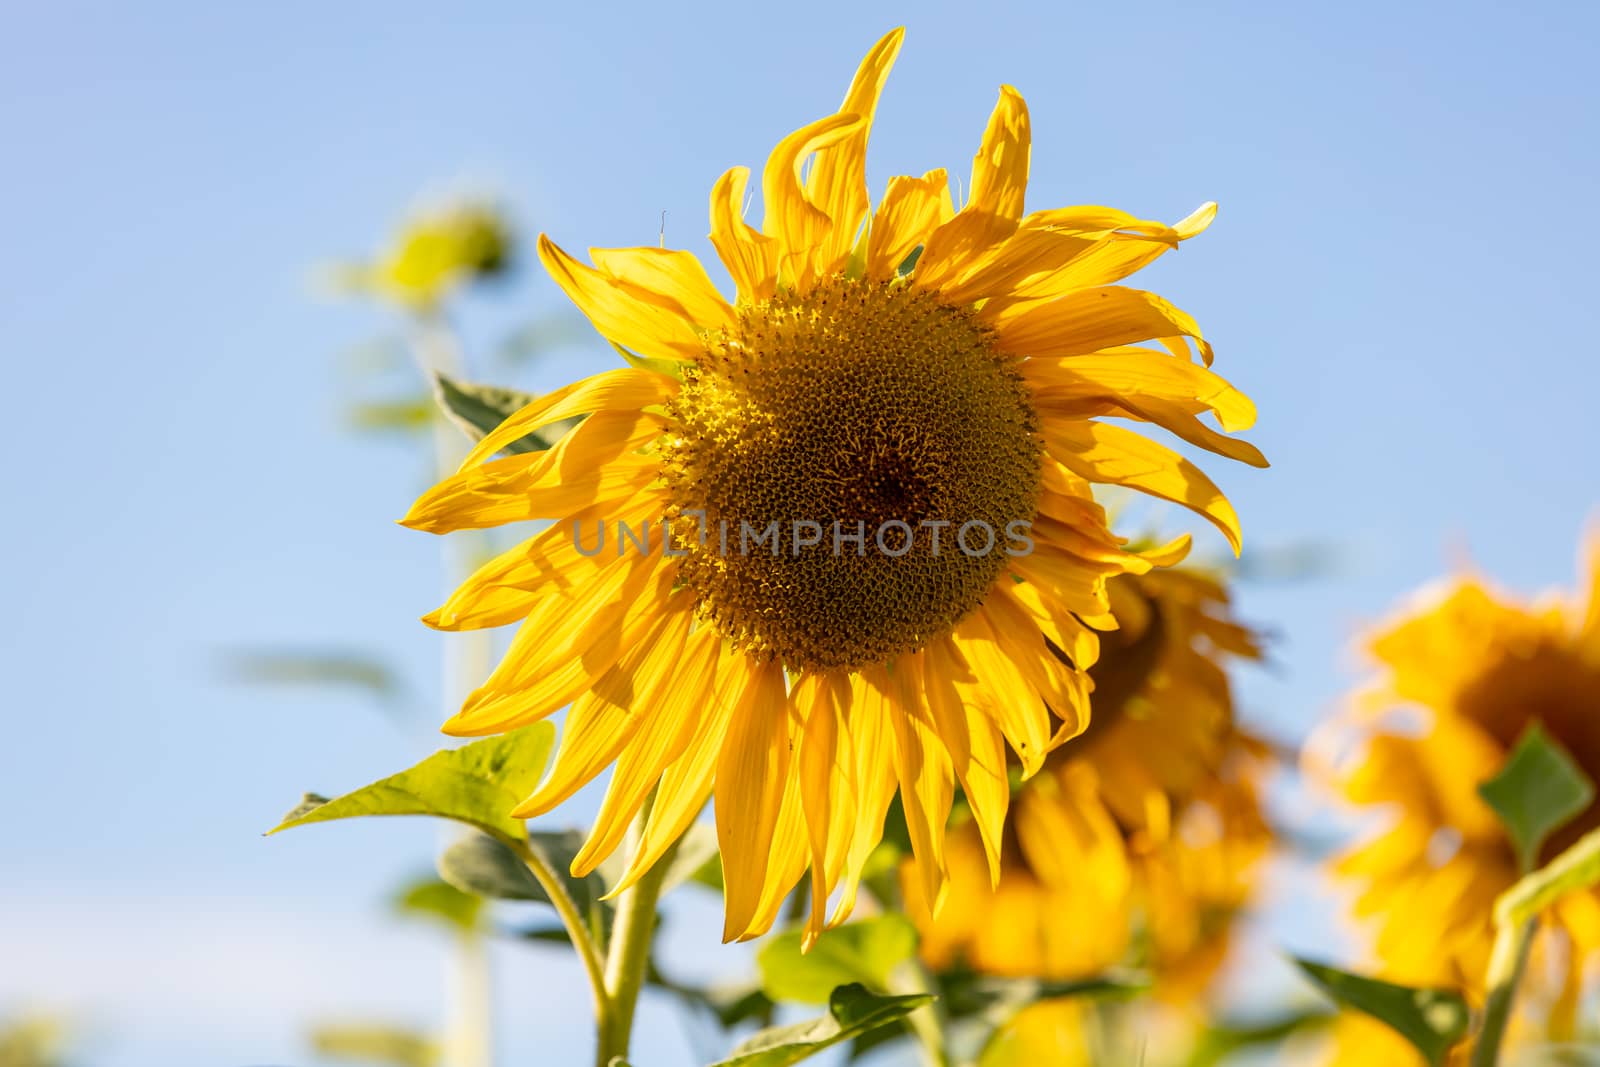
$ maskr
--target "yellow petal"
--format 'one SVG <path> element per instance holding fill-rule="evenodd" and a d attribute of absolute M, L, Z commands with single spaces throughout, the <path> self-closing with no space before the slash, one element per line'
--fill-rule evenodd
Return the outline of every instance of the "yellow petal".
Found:
<path fill-rule="evenodd" d="M 916 265 L 916 285 L 936 288 L 951 279 L 988 248 L 1014 234 L 1022 217 L 1031 143 L 1029 118 L 1025 102 L 1013 87 L 1003 86 L 973 165 L 970 199 L 954 217 L 931 234 Z"/>
<path fill-rule="evenodd" d="M 657 797 L 638 847 L 626 870 L 608 896 L 618 895 L 645 874 L 692 824 L 711 796 L 717 763 L 730 718 L 730 707 L 722 699 L 722 683 L 732 674 L 727 663 L 733 655 L 745 659 L 742 653 L 730 653 L 712 627 L 697 631 L 690 640 L 709 640 L 712 644 L 715 667 L 702 678 L 684 678 L 691 699 L 704 709 L 695 719 L 695 731 L 681 755 L 667 767 L 661 777 Z"/>
<path fill-rule="evenodd" d="M 1042 765 L 1050 737 L 1049 716 L 1043 699 L 1002 650 L 982 611 L 972 613 L 956 627 L 953 633 L 955 646 L 976 682 L 971 685 L 956 683 L 964 699 L 973 702 L 994 720 L 1021 761 L 1025 778 L 1034 774 Z"/>
<path fill-rule="evenodd" d="M 1099 798 L 1086 765 L 1070 766 L 1067 773 L 1042 777 L 1035 787 L 1025 791 L 1015 815 L 1018 840 L 1031 870 L 1047 885 L 1074 887 L 1093 885 L 1098 894 L 1112 899 L 1124 895 L 1130 887 L 1131 876 L 1123 835 Z"/>
<path fill-rule="evenodd" d="M 801 796 L 809 844 L 812 878 L 810 918 L 805 929 L 803 947 L 808 949 L 824 929 L 829 898 L 847 859 L 855 819 L 856 765 L 849 732 L 850 680 L 844 672 L 805 674 L 796 684 L 791 698 L 805 725 L 800 747 Z"/>
<path fill-rule="evenodd" d="M 653 676 L 648 665 L 637 674 L 641 684 L 631 702 L 643 716 L 643 721 L 619 756 L 608 788 L 588 839 L 573 861 L 572 873 L 579 877 L 594 869 L 621 845 L 650 791 L 656 787 L 667 766 L 681 756 L 694 737 L 701 717 L 707 714 L 697 681 L 714 669 L 717 641 L 714 632 L 703 631 L 692 640 L 688 634 L 693 612 L 682 611 L 655 640 L 668 647 L 664 652 L 666 668 Z"/>
<path fill-rule="evenodd" d="M 922 653 L 923 689 L 931 717 L 945 743 L 952 765 L 974 817 L 989 865 L 991 886 L 1000 879 L 1003 830 L 1010 797 L 1003 736 L 997 723 L 979 708 L 966 702 L 956 684 L 959 676 L 973 682 L 966 666 L 947 637 L 932 642 Z"/>
<path fill-rule="evenodd" d="M 760 905 L 764 882 L 789 772 L 792 711 L 787 697 L 782 667 L 774 661 L 745 667 L 743 685 L 732 709 L 728 732 L 719 758 L 714 787 L 716 824 L 723 863 L 726 901 L 724 938 L 740 937 L 749 928 Z"/>
<path fill-rule="evenodd" d="M 599 569 L 615 559 L 609 552 L 586 555 L 576 550 L 574 524 L 623 515 L 636 517 L 636 522 L 653 521 L 664 513 L 668 500 L 660 494 L 629 492 L 599 503 L 567 521 L 555 523 L 531 539 L 487 562 L 462 583 L 443 605 L 422 619 L 430 627 L 451 632 L 500 626 L 526 619 L 540 602 L 551 596 L 572 597 L 580 585 L 593 579 Z"/>
<path fill-rule="evenodd" d="M 835 225 L 829 214 L 810 199 L 800 180 L 801 167 L 808 156 L 866 131 L 863 118 L 855 114 L 836 114 L 809 124 L 780 141 L 769 157 L 763 176 L 763 197 L 765 205 L 764 232 L 779 241 L 781 250 L 778 273 L 781 283 L 806 288 L 818 275 L 818 252 L 834 242 Z"/>
<path fill-rule="evenodd" d="M 868 277 L 878 282 L 895 278 L 899 267 L 916 247 L 923 245 L 933 230 L 949 220 L 954 214 L 946 172 L 935 168 L 920 178 L 905 176 L 892 177 L 872 219 L 867 246 L 866 268 Z"/>
<path fill-rule="evenodd" d="M 1054 357 L 1084 354 L 1104 349 L 1154 339 L 1193 337 L 1209 365 L 1211 350 L 1193 319 L 1160 297 L 1148 292 L 1114 286 L 1108 286 L 1071 292 L 1061 298 L 1035 306 L 1006 323 L 999 333 L 999 343 L 1005 350 L 1019 356 Z"/>
<path fill-rule="evenodd" d="M 1042 430 L 1050 454 L 1081 476 L 1093 482 L 1122 485 L 1186 506 L 1207 518 L 1221 530 L 1237 555 L 1241 546 L 1237 515 L 1221 491 L 1190 461 L 1126 428 L 1093 422 L 1066 422 L 1056 420 L 1047 422 Z"/>
<path fill-rule="evenodd" d="M 1088 676 L 1060 660 L 1049 648 L 1041 631 L 1015 601 L 1004 597 L 990 597 L 979 610 L 986 618 L 1003 654 L 1015 665 L 1023 678 L 1045 701 L 1061 723 L 1049 742 L 1051 748 L 1083 731 L 1089 723 Z"/>
<path fill-rule="evenodd" d="M 1066 655 L 1071 664 L 1081 670 L 1086 670 L 1098 660 L 1100 647 L 1098 634 L 1084 625 L 1070 612 L 1054 610 L 1037 587 L 1025 582 L 1008 582 L 998 583 L 991 596 L 1007 598 L 1023 611 L 1044 636 Z"/>
<path fill-rule="evenodd" d="M 749 176 L 749 168 L 735 167 L 726 171 L 714 186 L 710 200 L 710 239 L 737 287 L 739 295 L 744 300 L 755 301 L 769 298 L 775 293 L 781 245 L 778 240 L 762 233 L 743 221 L 745 191 Z"/>
<path fill-rule="evenodd" d="M 607 410 L 636 411 L 663 403 L 677 393 L 677 381 L 653 372 L 632 368 L 620 368 L 582 379 L 541 397 L 513 413 L 474 447 L 458 469 L 464 471 L 487 460 L 502 448 L 537 430 L 566 418 Z"/>
<path fill-rule="evenodd" d="M 818 271 L 825 276 L 841 269 L 852 248 L 855 235 L 866 218 L 870 203 L 865 176 L 865 159 L 871 123 L 881 91 L 900 48 L 905 32 L 901 27 L 886 34 L 864 58 L 838 112 L 861 116 L 861 127 L 849 136 L 818 151 L 805 186 L 809 199 L 832 220 L 831 234 L 819 251 Z"/>
<path fill-rule="evenodd" d="M 1038 251 L 1060 261 L 1060 268 L 1048 273 L 1033 271 L 1010 288 L 991 287 L 990 294 L 1004 292 L 1004 298 L 987 300 L 980 312 L 987 323 L 1002 330 L 1021 313 L 1074 290 L 1113 284 L 1141 269 L 1172 248 L 1203 231 L 1215 216 L 1216 205 L 1210 202 L 1172 227 L 1123 215 L 1110 209 L 1064 209 L 1034 213 L 1022 222 L 1022 231 L 1006 244 L 1011 244 L 1030 231 L 1042 230 L 1080 238 L 1094 235 L 1096 225 L 1109 225 L 1110 232 L 1103 231 L 1089 246 L 1075 251 L 1070 241 L 1050 253 L 1045 250 L 1051 242 L 1047 239 Z M 1000 248 L 994 255 L 998 259 L 1008 250 Z"/>
<path fill-rule="evenodd" d="M 629 286 L 599 271 L 579 263 L 542 233 L 538 241 L 538 256 L 551 277 L 591 322 L 600 334 L 614 343 L 647 356 L 680 361 L 694 359 L 704 351 L 704 345 L 692 322 L 680 311 L 645 298 Z"/>
<path fill-rule="evenodd" d="M 909 664 L 899 664 L 892 678 L 893 701 L 888 712 L 894 739 L 894 764 L 915 861 L 922 878 L 922 890 L 932 913 L 936 915 L 942 907 L 947 875 L 944 851 L 944 832 L 953 799 L 952 763 L 923 702 L 921 673 L 907 668 Z"/>
<path fill-rule="evenodd" d="M 1028 359 L 1022 365 L 1023 376 L 1033 387 L 1037 402 L 1044 405 L 1058 398 L 1106 397 L 1115 401 L 1130 397 L 1195 404 L 1215 412 L 1223 429 L 1231 432 L 1248 429 L 1255 423 L 1256 409 L 1252 401 L 1221 376 L 1190 361 L 1148 349 L 1124 348 L 1111 352 L 1052 359 Z"/>
<path fill-rule="evenodd" d="M 1081 617 L 1100 614 L 1109 608 L 1105 593 L 1105 569 L 1070 553 L 1064 552 L 1047 543 L 1038 543 L 1030 554 L 1009 560 L 1011 571 L 1035 587 L 1056 606 Z"/>
<path fill-rule="evenodd" d="M 1587 604 L 1579 631 L 1580 647 L 1586 648 L 1590 662 L 1600 664 L 1600 526 L 1587 535 L 1587 571 L 1588 579 Z"/>
<path fill-rule="evenodd" d="M 1091 279 L 1108 272 L 1103 267 L 1112 262 L 1130 264 L 1119 278 L 1179 244 L 1179 232 L 1158 222 L 1140 219 L 1125 212 L 1098 206 L 1079 206 L 1036 212 L 1024 218 L 1015 233 L 977 258 L 940 290 L 948 301 L 964 303 L 997 296 L 1003 306 L 1060 295 L 1072 289 L 1107 283 Z M 986 308 L 983 316 L 990 321 L 1000 321 Z"/>
<path fill-rule="evenodd" d="M 455 736 L 478 736 L 500 732 L 546 717 L 587 691 L 637 645 L 640 634 L 668 609 L 674 569 L 657 566 L 657 559 L 631 555 L 615 563 L 570 595 L 542 602 L 520 628 L 504 658 L 484 684 L 470 695 L 459 713 L 443 725 L 443 732 Z"/>
<path fill-rule="evenodd" d="M 432 533 L 446 533 L 463 529 L 483 529 L 515 522 L 588 514 L 602 501 L 637 495 L 660 477 L 660 463 L 653 457 L 626 455 L 598 468 L 570 476 L 541 454 L 511 456 L 485 463 L 444 480 L 418 499 L 401 523 L 407 527 Z M 658 423 L 642 430 L 635 444 L 644 443 L 660 434 Z"/>
<path fill-rule="evenodd" d="M 858 790 L 850 847 L 843 874 L 839 899 L 829 920 L 829 926 L 841 924 L 853 911 L 863 870 L 867 860 L 882 838 L 884 820 L 895 793 L 895 779 L 892 762 L 882 757 L 892 742 L 887 716 L 887 695 L 881 682 L 859 672 L 851 675 L 850 728 Z"/>
<path fill-rule="evenodd" d="M 551 771 L 544 782 L 511 813 L 517 818 L 531 818 L 544 814 L 566 800 L 607 767 L 651 717 L 651 697 L 672 685 L 674 666 L 682 648 L 682 630 L 687 626 L 687 610 L 658 619 L 645 635 L 644 640 L 624 660 L 599 678 L 591 689 L 574 700 L 562 728 L 562 736 Z"/>
<path fill-rule="evenodd" d="M 732 329 L 737 323 L 732 309 L 719 293 L 696 256 L 692 252 L 644 246 L 615 249 L 590 248 L 591 258 L 599 269 L 639 298 L 659 305 L 704 329 Z"/>
<path fill-rule="evenodd" d="M 776 920 L 788 895 L 795 887 L 804 873 L 808 860 L 806 825 L 798 775 L 791 774 L 785 784 L 777 821 L 773 831 L 770 849 L 754 914 L 743 930 L 736 935 L 737 940 L 749 940 L 763 935 L 769 931 Z M 790 749 L 798 746 L 800 728 L 797 717 L 791 717 Z M 725 939 L 733 939 L 734 935 L 725 930 Z"/>

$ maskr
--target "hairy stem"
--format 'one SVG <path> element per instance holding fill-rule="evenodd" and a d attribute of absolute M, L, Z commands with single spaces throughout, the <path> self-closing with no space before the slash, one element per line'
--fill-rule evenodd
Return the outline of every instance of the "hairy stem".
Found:
<path fill-rule="evenodd" d="M 543 855 L 524 844 L 516 852 L 544 890 L 585 970 L 591 989 L 596 1018 L 597 1032 L 604 1037 L 612 1008 L 607 988 L 604 962 L 582 914 L 567 889 L 559 873 L 551 867 Z"/>
<path fill-rule="evenodd" d="M 601 1025 L 596 1060 L 597 1067 L 609 1067 L 612 1058 L 628 1056 L 637 1001 L 647 973 L 663 881 L 676 849 L 675 844 L 662 855 L 648 872 L 618 897 L 615 921 L 609 945 L 604 978 L 609 1010 Z M 640 810 L 629 844 L 634 847 L 653 806 L 653 792 Z"/>
<path fill-rule="evenodd" d="M 1489 990 L 1481 1028 L 1471 1056 L 1471 1067 L 1494 1067 L 1498 1062 L 1500 1048 L 1537 924 L 1536 920 L 1531 919 L 1519 924 L 1501 927 L 1497 933 L 1488 973 Z"/>

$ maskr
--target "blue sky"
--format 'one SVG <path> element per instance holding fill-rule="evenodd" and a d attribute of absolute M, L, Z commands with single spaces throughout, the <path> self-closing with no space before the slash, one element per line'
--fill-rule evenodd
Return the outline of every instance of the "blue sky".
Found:
<path fill-rule="evenodd" d="M 1339 571 L 1320 581 L 1246 588 L 1243 611 L 1281 633 L 1275 673 L 1244 680 L 1251 717 L 1292 738 L 1327 711 L 1354 676 L 1350 641 L 1361 625 L 1463 553 L 1515 588 L 1570 582 L 1579 532 L 1600 501 L 1597 363 L 1587 349 L 1597 277 L 1588 231 L 1600 148 L 1600 94 L 1591 73 L 1597 11 L 1588 5 L 1018 5 L 980 15 L 972 5 L 917 4 L 902 17 L 861 5 L 530 5 L 286 4 L 248 10 L 234 5 L 13 5 L 0 15 L 0 321 L 11 400 L 0 428 L 11 471 L 3 582 L 6 743 L 0 746 L 0 1006 L 66 1009 L 85 1023 L 97 1065 L 309 1064 L 300 1029 L 318 1012 L 437 1018 L 442 947 L 429 932 L 396 927 L 376 905 L 399 877 L 427 867 L 438 836 L 424 824 L 341 825 L 265 840 L 258 836 L 303 789 L 338 790 L 394 770 L 429 751 L 440 639 L 415 622 L 439 589 L 437 544 L 392 524 L 426 480 L 417 450 L 348 433 L 340 353 L 393 325 L 374 309 L 317 301 L 306 283 L 312 264 L 369 249 L 420 192 L 465 182 L 498 190 L 525 224 L 571 247 L 652 243 L 665 210 L 668 242 L 706 252 L 705 196 L 727 165 L 759 165 L 778 137 L 835 107 L 860 55 L 892 24 L 908 23 L 907 43 L 879 111 L 868 172 L 875 191 L 890 174 L 967 166 L 1000 83 L 1018 86 L 1034 116 L 1032 207 L 1099 202 L 1170 220 L 1213 198 L 1222 208 L 1213 230 L 1139 279 L 1196 315 L 1218 347 L 1217 367 L 1256 399 L 1269 472 L 1209 464 L 1245 519 L 1247 551 L 1316 542 L 1338 547 Z M 240 689 L 217 670 L 226 649 L 256 645 L 379 648 L 403 669 L 419 718 L 401 729 L 359 694 Z M 578 970 L 554 952 L 505 959 L 505 1047 L 581 1050 L 588 1042 Z M 562 305 L 552 284 L 530 272 L 461 312 L 475 349 Z M 579 344 L 515 373 L 515 384 L 540 390 L 608 360 L 596 344 Z M 691 1063 L 665 1006 L 648 1004 L 639 1067 Z M 1291 907 L 1283 938 L 1315 945 L 1317 923 Z M 680 930 L 706 919 L 691 901 Z"/>

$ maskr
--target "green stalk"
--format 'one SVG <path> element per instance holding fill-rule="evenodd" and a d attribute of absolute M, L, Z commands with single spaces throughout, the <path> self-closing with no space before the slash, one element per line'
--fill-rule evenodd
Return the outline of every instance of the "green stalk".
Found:
<path fill-rule="evenodd" d="M 951 1067 L 952 1061 L 945 1041 L 944 1030 L 945 1019 L 938 1007 L 941 1001 L 937 1000 L 906 1015 L 905 1023 L 920 1046 L 921 1058 L 926 1067 Z M 914 959 L 901 964 L 891 976 L 889 992 L 899 995 L 933 993 L 934 989 L 930 976 L 920 962 Z"/>
<path fill-rule="evenodd" d="M 543 889 L 584 968 L 590 984 L 598 1032 L 605 1033 L 611 1009 L 606 983 L 605 966 L 585 919 L 567 889 L 559 873 L 550 866 L 542 855 L 524 844 L 515 851 Z"/>
<path fill-rule="evenodd" d="M 616 914 L 605 967 L 604 987 L 609 1009 L 601 1021 L 595 1067 L 608 1067 L 614 1058 L 627 1058 L 638 997 L 647 973 L 662 886 L 677 846 L 673 844 L 642 877 L 618 897 Z M 642 807 L 630 836 L 629 848 L 638 848 L 638 839 L 653 807 L 655 797 L 653 790 Z"/>
<path fill-rule="evenodd" d="M 1503 926 L 1497 931 L 1488 972 L 1489 991 L 1479 1035 L 1471 1056 L 1471 1067 L 1495 1067 L 1514 1001 L 1537 925 L 1537 920 L 1530 919 L 1521 923 Z"/>

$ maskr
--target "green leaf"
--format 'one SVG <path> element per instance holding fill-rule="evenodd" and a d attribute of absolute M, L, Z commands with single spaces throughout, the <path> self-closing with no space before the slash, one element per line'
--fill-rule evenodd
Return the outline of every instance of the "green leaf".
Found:
<path fill-rule="evenodd" d="M 361 688 L 382 699 L 391 699 L 399 696 L 401 685 L 391 668 L 377 656 L 356 651 L 297 650 L 290 649 L 238 649 L 225 652 L 222 669 L 229 681 L 249 685 L 298 685 Z"/>
<path fill-rule="evenodd" d="M 311 823 L 363 816 L 392 815 L 428 815 L 453 819 L 495 835 L 516 847 L 523 841 L 524 823 L 508 814 L 537 786 L 554 739 L 554 725 L 544 721 L 502 735 L 436 753 L 413 767 L 329 801 L 311 793 L 268 834 Z"/>
<path fill-rule="evenodd" d="M 590 342 L 594 335 L 587 319 L 574 311 L 563 310 L 558 313 L 530 321 L 515 329 L 501 344 L 497 354 L 503 362 L 516 364 L 530 361 L 553 349 Z"/>
<path fill-rule="evenodd" d="M 326 1025 L 318 1027 L 311 1033 L 311 1043 L 318 1056 L 396 1067 L 435 1067 L 442 1062 L 442 1052 L 437 1042 L 425 1035 L 395 1026 L 358 1024 L 354 1025 Z"/>
<path fill-rule="evenodd" d="M 1496 925 L 1503 929 L 1512 929 L 1534 918 L 1542 911 L 1569 893 L 1583 891 L 1600 883 L 1600 829 L 1585 835 L 1540 869 L 1523 877 L 1496 900 L 1494 911 Z"/>
<path fill-rule="evenodd" d="M 1498 774 L 1478 786 L 1478 794 L 1495 810 L 1512 838 L 1523 871 L 1531 870 L 1547 837 L 1590 804 L 1595 795 L 1594 785 L 1570 756 L 1536 722 L 1530 725 Z"/>
<path fill-rule="evenodd" d="M 583 846 L 586 835 L 582 831 L 573 829 L 562 831 L 542 831 L 527 835 L 528 848 L 544 860 L 545 864 L 560 877 L 562 886 L 585 921 L 589 935 L 600 950 L 605 952 L 615 908 L 608 902 L 600 899 L 608 890 L 609 884 L 601 869 L 580 878 L 570 874 L 571 863 Z"/>
<path fill-rule="evenodd" d="M 491 899 L 530 901 L 549 901 L 544 890 L 522 859 L 500 839 L 484 834 L 475 833 L 450 845 L 438 859 L 439 874 L 444 881 L 464 892 Z"/>
<path fill-rule="evenodd" d="M 891 913 L 847 924 L 823 934 L 808 952 L 802 952 L 802 930 L 788 931 L 770 938 L 756 956 L 763 989 L 772 1000 L 802 1003 L 828 1003 L 835 988 L 856 982 L 875 992 L 886 992 L 893 969 L 914 955 L 918 941 L 915 927 L 902 915 Z"/>
<path fill-rule="evenodd" d="M 1256 1022 L 1224 1021 L 1206 1025 L 1193 1043 L 1186 1067 L 1216 1067 L 1240 1051 L 1276 1047 L 1292 1035 L 1311 1029 L 1326 1027 L 1334 1016 L 1325 1010 L 1301 1010 Z"/>
<path fill-rule="evenodd" d="M 677 997 L 689 1009 L 709 1013 L 725 1031 L 757 1017 L 770 1018 L 775 1006 L 753 978 L 742 978 L 729 982 L 700 987 L 674 981 L 661 973 L 652 963 L 645 976 L 648 983 Z"/>
<path fill-rule="evenodd" d="M 965 967 L 958 966 L 945 969 L 936 976 L 937 988 L 946 1016 L 953 1019 L 971 1016 L 977 1013 L 998 1011 L 1002 1016 L 1038 1000 L 1071 997 L 1128 998 L 1147 991 L 1153 982 L 1147 973 L 1128 970 L 1114 970 L 1085 978 L 1066 980 L 1042 980 L 1031 978 L 1005 978 L 980 974 Z"/>
<path fill-rule="evenodd" d="M 736 1047 L 730 1057 L 716 1063 L 711 1067 L 783 1067 L 800 1062 L 821 1051 L 874 1029 L 898 1021 L 933 1000 L 931 995 L 882 996 L 872 993 L 860 984 L 853 983 L 834 990 L 829 1000 L 829 1015 L 814 1020 L 762 1030 Z"/>
<path fill-rule="evenodd" d="M 720 852 L 714 854 L 699 867 L 691 873 L 690 880 L 701 887 L 709 889 L 720 894 L 725 891 L 725 884 Z"/>
<path fill-rule="evenodd" d="M 702 882 L 709 865 L 715 864 L 718 878 L 717 888 L 721 889 L 720 876 L 720 863 L 716 833 L 712 825 L 702 822 L 694 822 L 680 838 L 662 881 L 661 896 L 688 881 Z"/>
<path fill-rule="evenodd" d="M 1339 1004 L 1366 1014 L 1386 1024 L 1413 1045 L 1430 1065 L 1437 1067 L 1444 1064 L 1450 1049 L 1466 1035 L 1469 1024 L 1469 1009 L 1464 999 L 1456 991 L 1440 988 L 1413 988 L 1357 975 L 1295 957 L 1295 962 L 1313 983 Z"/>
<path fill-rule="evenodd" d="M 425 394 L 416 397 L 398 400 L 361 402 L 351 406 L 348 417 L 351 428 L 362 432 L 393 432 L 412 433 L 426 430 L 434 416 L 434 406 Z"/>
<path fill-rule="evenodd" d="M 435 390 L 437 402 L 449 418 L 475 440 L 482 439 L 508 417 L 538 398 L 532 394 L 505 388 L 456 382 L 444 375 L 435 373 Z M 501 448 L 502 453 L 523 453 L 547 450 L 585 417 L 575 416 L 552 423 Z"/>
<path fill-rule="evenodd" d="M 427 877 L 410 883 L 401 889 L 394 899 L 394 908 L 399 914 L 420 916 L 443 922 L 450 927 L 464 931 L 475 930 L 483 905 L 483 899 L 435 878 Z"/>

